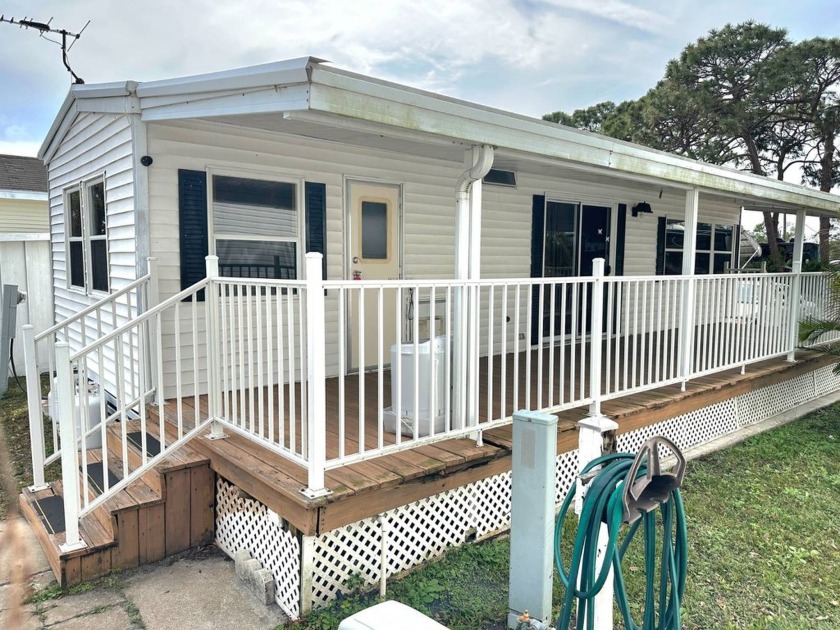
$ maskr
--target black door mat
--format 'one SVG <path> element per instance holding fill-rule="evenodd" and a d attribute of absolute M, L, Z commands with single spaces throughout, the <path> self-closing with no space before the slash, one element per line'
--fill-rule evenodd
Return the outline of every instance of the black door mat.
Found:
<path fill-rule="evenodd" d="M 103 494 L 104 489 L 103 464 L 100 462 L 89 463 L 87 467 L 87 474 L 90 488 L 97 494 Z M 121 479 L 108 468 L 108 478 L 109 488 L 110 488 L 117 484 Z"/>
<path fill-rule="evenodd" d="M 41 499 L 35 500 L 32 504 L 34 510 L 43 524 L 47 532 L 51 534 L 57 534 L 65 531 L 65 521 L 63 497 L 58 495 L 55 495 Z"/>
<path fill-rule="evenodd" d="M 146 434 L 146 451 L 147 457 L 156 457 L 160 452 L 160 443 L 157 438 L 147 433 Z M 142 435 L 140 431 L 127 433 L 127 440 L 142 452 Z"/>

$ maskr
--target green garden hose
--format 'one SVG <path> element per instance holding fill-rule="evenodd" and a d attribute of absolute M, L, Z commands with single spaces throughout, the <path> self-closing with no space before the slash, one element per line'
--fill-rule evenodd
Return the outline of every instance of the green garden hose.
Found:
<path fill-rule="evenodd" d="M 687 565 L 687 534 L 684 508 L 678 487 L 672 490 L 667 501 L 661 503 L 659 509 L 645 513 L 631 524 L 622 539 L 620 534 L 625 514 L 623 502 L 625 479 L 634 462 L 635 455 L 622 453 L 603 456 L 589 463 L 580 474 L 585 475 L 599 466 L 603 467 L 588 484 L 572 553 L 569 570 L 565 571 L 561 545 L 561 537 L 567 514 L 576 494 L 576 486 L 571 487 L 561 507 L 555 526 L 555 562 L 566 592 L 561 612 L 556 627 L 560 630 L 568 630 L 576 599 L 579 603 L 575 630 L 594 630 L 594 598 L 606 582 L 610 566 L 614 569 L 614 584 L 615 598 L 627 630 L 680 630 L 680 605 L 685 589 Z M 645 596 L 643 622 L 639 626 L 631 617 L 622 569 L 622 560 L 640 525 L 643 529 L 645 565 Z M 609 538 L 601 571 L 596 571 L 596 552 L 601 523 L 606 523 Z M 661 533 L 661 548 L 657 562 L 657 528 Z M 634 479 L 639 479 L 648 473 L 645 467 L 640 467 Z M 580 577 L 576 588 L 574 576 Z M 658 563 L 659 576 L 655 578 Z"/>

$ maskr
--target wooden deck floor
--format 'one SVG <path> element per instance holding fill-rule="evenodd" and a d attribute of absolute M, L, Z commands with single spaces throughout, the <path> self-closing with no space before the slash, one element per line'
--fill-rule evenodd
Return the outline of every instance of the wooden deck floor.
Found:
<path fill-rule="evenodd" d="M 304 533 L 316 534 L 440 492 L 510 470 L 511 426 L 485 431 L 483 446 L 468 439 L 451 439 L 428 444 L 327 471 L 326 484 L 331 494 L 311 501 L 300 492 L 306 487 L 307 473 L 304 468 L 236 434 L 222 440 L 195 439 L 193 447 L 209 458 L 215 471 L 273 509 Z M 690 381 L 684 392 L 676 385 L 629 396 L 604 403 L 603 413 L 619 422 L 619 433 L 630 431 L 817 369 L 831 362 L 818 353 L 800 352 L 796 364 L 777 359 L 751 365 L 745 374 L 732 370 Z M 559 413 L 558 454 L 574 449 L 577 443 L 576 422 L 587 414 L 584 406 Z M 358 410 L 358 391 L 352 388 L 359 378 L 345 380 L 346 415 L 351 419 Z M 334 456 L 338 451 L 337 417 L 328 413 L 328 455 Z M 363 402 L 372 423 L 380 402 L 376 396 Z M 377 392 L 378 375 L 364 374 L 365 390 Z M 337 379 L 328 379 L 328 399 L 337 400 L 339 383 Z M 167 406 L 166 417 L 169 423 L 174 422 L 174 408 Z M 374 429 L 366 423 L 364 427 L 370 441 Z M 351 434 L 348 427 L 347 442 L 357 439 L 359 433 Z M 204 408 L 207 400 L 202 396 L 198 404 Z M 387 393 L 391 387 L 386 383 L 383 389 Z M 157 413 L 150 407 L 151 418 Z"/>

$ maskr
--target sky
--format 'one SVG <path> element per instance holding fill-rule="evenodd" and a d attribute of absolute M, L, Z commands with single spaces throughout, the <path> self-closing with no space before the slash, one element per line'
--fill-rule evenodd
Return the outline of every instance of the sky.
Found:
<path fill-rule="evenodd" d="M 726 24 L 752 20 L 787 29 L 792 40 L 840 34 L 840 2 L 833 0 L 429 0 L 245 0 L 218 2 L 191 0 L 143 0 L 128 2 L 113 0 L 0 0 L 0 13 L 7 18 L 28 18 L 76 33 L 90 23 L 70 52 L 71 68 L 89 84 L 129 80 L 146 81 L 208 72 L 309 55 L 329 60 L 338 67 L 535 117 L 558 109 L 568 111 L 606 100 L 619 101 L 641 97 L 662 76 L 666 63 L 679 54 L 686 44 Z M 39 37 L 38 32 L 0 23 L 0 153 L 35 155 L 69 89 L 70 76 L 62 65 L 60 47 Z"/>

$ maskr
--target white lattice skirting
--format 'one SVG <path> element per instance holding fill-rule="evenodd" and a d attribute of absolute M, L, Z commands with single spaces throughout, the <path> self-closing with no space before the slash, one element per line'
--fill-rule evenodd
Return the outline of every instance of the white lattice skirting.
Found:
<path fill-rule="evenodd" d="M 388 577 L 401 573 L 466 542 L 488 538 L 510 528 L 511 474 L 507 472 L 417 501 L 314 537 L 293 534 L 285 522 L 258 501 L 239 497 L 235 487 L 220 478 L 217 485 L 216 541 L 230 555 L 243 547 L 273 573 L 276 581 L 277 603 L 294 619 L 303 611 L 325 605 L 343 592 L 349 577 L 371 586 L 378 584 L 383 570 Z M 663 435 L 670 438 L 682 449 L 688 449 L 755 423 L 840 388 L 840 380 L 828 367 L 618 436 L 618 451 L 634 452 L 652 435 Z M 555 468 L 556 501 L 562 500 L 578 473 L 577 450 L 558 455 Z M 383 556 L 383 534 L 385 538 L 385 552 Z"/>

